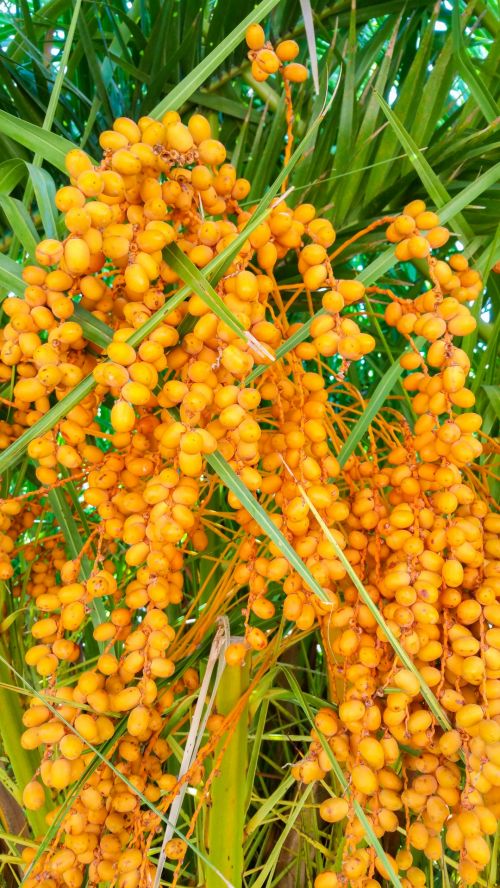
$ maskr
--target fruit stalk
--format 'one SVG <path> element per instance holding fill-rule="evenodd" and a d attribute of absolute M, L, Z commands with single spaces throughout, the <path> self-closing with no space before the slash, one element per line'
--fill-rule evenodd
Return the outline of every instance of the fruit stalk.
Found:
<path fill-rule="evenodd" d="M 246 706 L 239 718 L 235 729 L 224 751 L 218 772 L 212 784 L 212 789 L 208 836 L 210 859 L 216 869 L 236 888 L 241 887 L 244 866 L 243 847 L 243 835 L 245 816 L 245 798 L 240 789 L 244 783 L 247 765 L 248 723 L 248 707 Z M 248 687 L 249 677 L 249 657 L 243 666 L 226 666 L 217 695 L 217 711 L 222 715 L 228 715 L 237 704 Z M 207 870 L 206 888 L 223 888 L 224 883 L 214 869 Z M 224 745 L 224 736 L 216 749 L 214 757 L 215 761 Z"/>
<path fill-rule="evenodd" d="M 6 687 L 12 680 L 11 676 L 3 656 L 4 650 L 0 647 L 0 712 L 5 715 L 0 720 L 0 736 L 3 748 L 11 766 L 18 787 L 23 787 L 30 782 L 39 763 L 38 757 L 35 751 L 24 749 L 21 744 L 21 739 L 24 729 L 22 723 L 20 702 L 14 688 L 10 691 Z M 25 815 L 29 823 L 34 835 L 42 835 L 46 829 L 45 818 L 46 810 L 44 808 L 36 811 L 25 810 Z"/>

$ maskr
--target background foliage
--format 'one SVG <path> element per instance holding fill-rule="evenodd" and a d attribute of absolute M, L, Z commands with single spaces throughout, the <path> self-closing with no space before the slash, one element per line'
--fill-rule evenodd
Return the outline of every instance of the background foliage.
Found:
<path fill-rule="evenodd" d="M 407 0 L 335 2 L 312 1 L 321 91 L 333 98 L 328 114 L 293 174 L 291 202 L 309 200 L 333 221 L 340 244 L 380 215 L 398 211 L 407 200 L 420 196 L 439 207 L 455 199 L 465 205 L 451 225 L 487 281 L 487 289 L 474 308 L 480 326 L 463 345 L 473 359 L 472 383 L 487 434 L 497 435 L 500 412 L 494 357 L 499 334 L 497 277 L 492 268 L 500 260 L 499 211 L 497 106 L 500 46 L 495 2 Z M 32 252 L 35 241 L 58 230 L 52 202 L 55 187 L 63 181 L 62 161 L 67 139 L 99 157 L 98 134 L 122 114 L 135 118 L 152 113 L 178 84 L 189 82 L 190 72 L 218 47 L 220 63 L 181 106 L 182 113 L 200 110 L 209 116 L 214 135 L 223 141 L 240 173 L 252 181 L 251 199 L 260 199 L 281 168 L 286 128 L 283 100 L 273 79 L 262 85 L 253 80 L 242 42 L 228 53 L 225 38 L 253 8 L 249 0 L 155 0 L 72 2 L 68 0 L 2 2 L 0 8 L 0 204 L 2 296 L 19 286 L 15 263 Z M 249 807 L 244 848 L 247 885 L 306 885 L 321 856 L 335 862 L 340 837 L 321 829 L 307 798 L 293 785 L 285 769 L 309 734 L 308 707 L 327 699 L 321 649 L 312 633 L 290 647 L 284 637 L 280 653 L 288 672 L 277 666 L 257 687 L 252 703 L 249 742 L 251 765 L 245 792 Z M 4 594 L 1 630 L 0 701 L 9 711 L 9 732 L 0 725 L 4 756 L 0 770 L 0 804 L 4 829 L 4 854 L 0 856 L 0 876 L 15 883 L 18 846 L 11 837 L 23 828 L 17 780 L 5 761 L 19 736 L 19 699 L 7 689 L 23 679 L 23 612 Z M 397 350 L 397 334 L 375 318 L 376 351 L 350 377 L 367 399 L 378 385 L 379 399 L 396 398 L 399 410 L 408 410 L 400 390 L 386 384 Z M 301 45 L 301 62 L 310 57 L 299 0 L 281 0 L 264 22 L 271 38 L 293 36 Z M 215 594 L 222 584 L 228 540 L 213 534 L 209 558 L 195 558 L 190 581 L 194 589 L 208 577 Z M 337 274 L 348 277 L 381 254 L 382 235 L 375 230 L 345 250 Z M 321 106 L 311 79 L 299 88 L 295 104 L 297 136 L 303 136 Z M 295 302 L 291 319 L 305 321 L 318 306 L 304 302 Z M 488 173 L 488 188 L 464 203 L 463 192 Z M 241 630 L 241 602 L 233 601 L 228 612 L 233 633 Z M 202 862 L 191 856 L 185 880 L 201 878 Z M 396 273 L 389 270 L 376 279 L 379 286 L 398 284 Z M 209 628 L 197 655 L 200 666 L 211 642 Z M 442 872 L 436 865 L 429 876 L 441 885 Z M 20 675 L 15 682 L 4 661 L 14 664 Z M 280 269 L 280 281 L 293 280 L 287 267 Z M 197 841 L 203 847 L 203 823 L 199 823 Z M 189 820 L 189 803 L 182 815 Z"/>

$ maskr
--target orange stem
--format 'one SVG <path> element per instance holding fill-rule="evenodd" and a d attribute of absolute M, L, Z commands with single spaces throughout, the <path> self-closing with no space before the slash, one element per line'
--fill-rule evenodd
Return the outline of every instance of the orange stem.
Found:
<path fill-rule="evenodd" d="M 384 224 L 389 224 L 395 220 L 396 216 L 386 216 L 369 224 L 368 226 L 358 232 L 340 246 L 329 256 L 330 262 L 337 256 L 348 246 L 359 239 L 365 234 Z"/>

